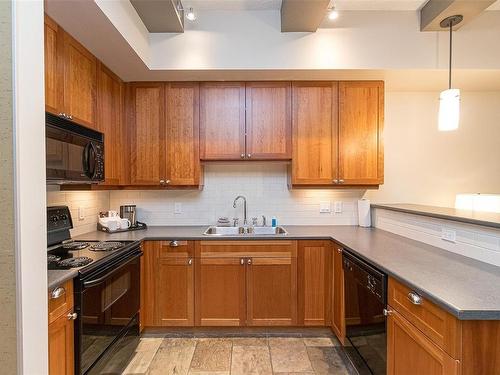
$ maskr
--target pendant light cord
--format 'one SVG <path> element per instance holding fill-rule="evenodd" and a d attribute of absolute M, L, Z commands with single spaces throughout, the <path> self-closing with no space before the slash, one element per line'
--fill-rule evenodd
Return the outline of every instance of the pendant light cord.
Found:
<path fill-rule="evenodd" d="M 449 42 L 450 40 L 449 59 L 449 89 L 453 88 L 452 87 L 452 46 L 452 32 L 453 22 L 450 22 L 450 26 L 449 27 L 450 31 Z"/>

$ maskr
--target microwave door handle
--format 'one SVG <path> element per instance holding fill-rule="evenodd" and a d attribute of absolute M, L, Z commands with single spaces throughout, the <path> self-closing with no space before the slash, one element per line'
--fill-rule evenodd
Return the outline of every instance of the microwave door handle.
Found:
<path fill-rule="evenodd" d="M 116 268 L 111 268 L 113 269 L 109 272 L 98 278 L 86 281 L 83 282 L 83 286 L 84 288 L 88 288 L 93 287 L 102 283 L 106 281 L 111 275 L 115 273 L 119 270 L 128 265 L 131 261 L 136 259 L 143 255 L 141 251 L 140 253 L 138 253 L 134 256 L 127 259 L 128 260 Z"/>
<path fill-rule="evenodd" d="M 83 167 L 85 175 L 91 179 L 94 177 L 96 164 L 94 159 L 94 166 L 92 170 L 91 168 L 91 156 L 92 154 L 95 160 L 96 152 L 95 146 L 93 142 L 88 142 L 84 149 L 83 158 Z"/>

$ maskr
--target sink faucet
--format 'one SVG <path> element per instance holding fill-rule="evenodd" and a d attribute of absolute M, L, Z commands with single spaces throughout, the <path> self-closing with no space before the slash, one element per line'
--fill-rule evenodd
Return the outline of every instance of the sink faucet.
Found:
<path fill-rule="evenodd" d="M 245 197 L 241 195 L 240 195 L 236 197 L 233 203 L 233 208 L 236 208 L 236 204 L 239 199 L 241 199 L 243 200 L 244 208 L 244 212 L 243 225 L 246 226 L 247 224 L 247 202 Z"/>

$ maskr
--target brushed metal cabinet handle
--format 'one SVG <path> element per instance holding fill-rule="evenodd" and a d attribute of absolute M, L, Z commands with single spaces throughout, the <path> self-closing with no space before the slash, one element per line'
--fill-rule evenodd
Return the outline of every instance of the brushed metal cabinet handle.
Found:
<path fill-rule="evenodd" d="M 337 248 L 337 251 L 338 253 L 342 253 L 342 249 L 341 248 Z"/>
<path fill-rule="evenodd" d="M 418 294 L 416 292 L 410 291 L 407 296 L 411 303 L 415 305 L 421 305 L 423 301 L 422 297 Z"/>
<path fill-rule="evenodd" d="M 338 180 L 339 183 L 342 184 L 345 182 L 343 179 Z"/>
<path fill-rule="evenodd" d="M 247 260 L 247 265 L 251 265 L 252 264 L 252 260 L 250 259 Z"/>
<path fill-rule="evenodd" d="M 243 152 L 240 156 L 241 158 L 245 158 L 245 154 Z"/>
<path fill-rule="evenodd" d="M 78 316 L 79 315 L 75 312 L 73 313 L 69 313 L 67 316 L 68 320 L 76 320 Z"/>
<path fill-rule="evenodd" d="M 178 247 L 179 245 L 178 241 L 174 240 L 175 241 L 171 241 L 169 244 L 170 247 Z"/>
<path fill-rule="evenodd" d="M 251 158 L 252 155 L 250 153 L 246 155 L 248 156 L 246 157 Z"/>
<path fill-rule="evenodd" d="M 389 316 L 393 314 L 393 311 L 388 309 L 385 309 L 384 307 L 383 311 L 383 315 L 385 316 Z"/>
<path fill-rule="evenodd" d="M 240 260 L 240 264 L 243 265 L 245 264 L 245 261 L 242 257 Z"/>
<path fill-rule="evenodd" d="M 338 179 L 334 179 L 331 181 L 335 184 L 337 184 L 339 182 Z"/>
<path fill-rule="evenodd" d="M 188 265 L 192 265 L 193 261 L 193 260 L 191 257 L 188 261 Z"/>
<path fill-rule="evenodd" d="M 56 287 L 51 293 L 51 299 L 57 299 L 64 295 L 66 292 L 64 287 Z"/>

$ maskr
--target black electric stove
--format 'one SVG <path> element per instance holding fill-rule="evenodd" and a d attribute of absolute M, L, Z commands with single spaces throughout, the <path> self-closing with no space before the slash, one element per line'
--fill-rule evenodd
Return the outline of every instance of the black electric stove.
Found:
<path fill-rule="evenodd" d="M 58 270 L 77 269 L 78 275 L 73 281 L 76 319 L 74 337 L 75 357 L 75 374 L 86 375 L 108 373 L 109 359 L 119 348 L 128 347 L 132 354 L 139 339 L 140 272 L 140 257 L 142 253 L 140 243 L 136 241 L 72 241 L 69 230 L 73 228 L 71 215 L 68 206 L 58 206 L 47 208 L 47 262 L 49 270 Z M 113 371 L 117 371 L 123 365 L 123 370 L 129 359 L 120 349 L 120 356 L 123 360 L 123 364 L 113 360 Z"/>

